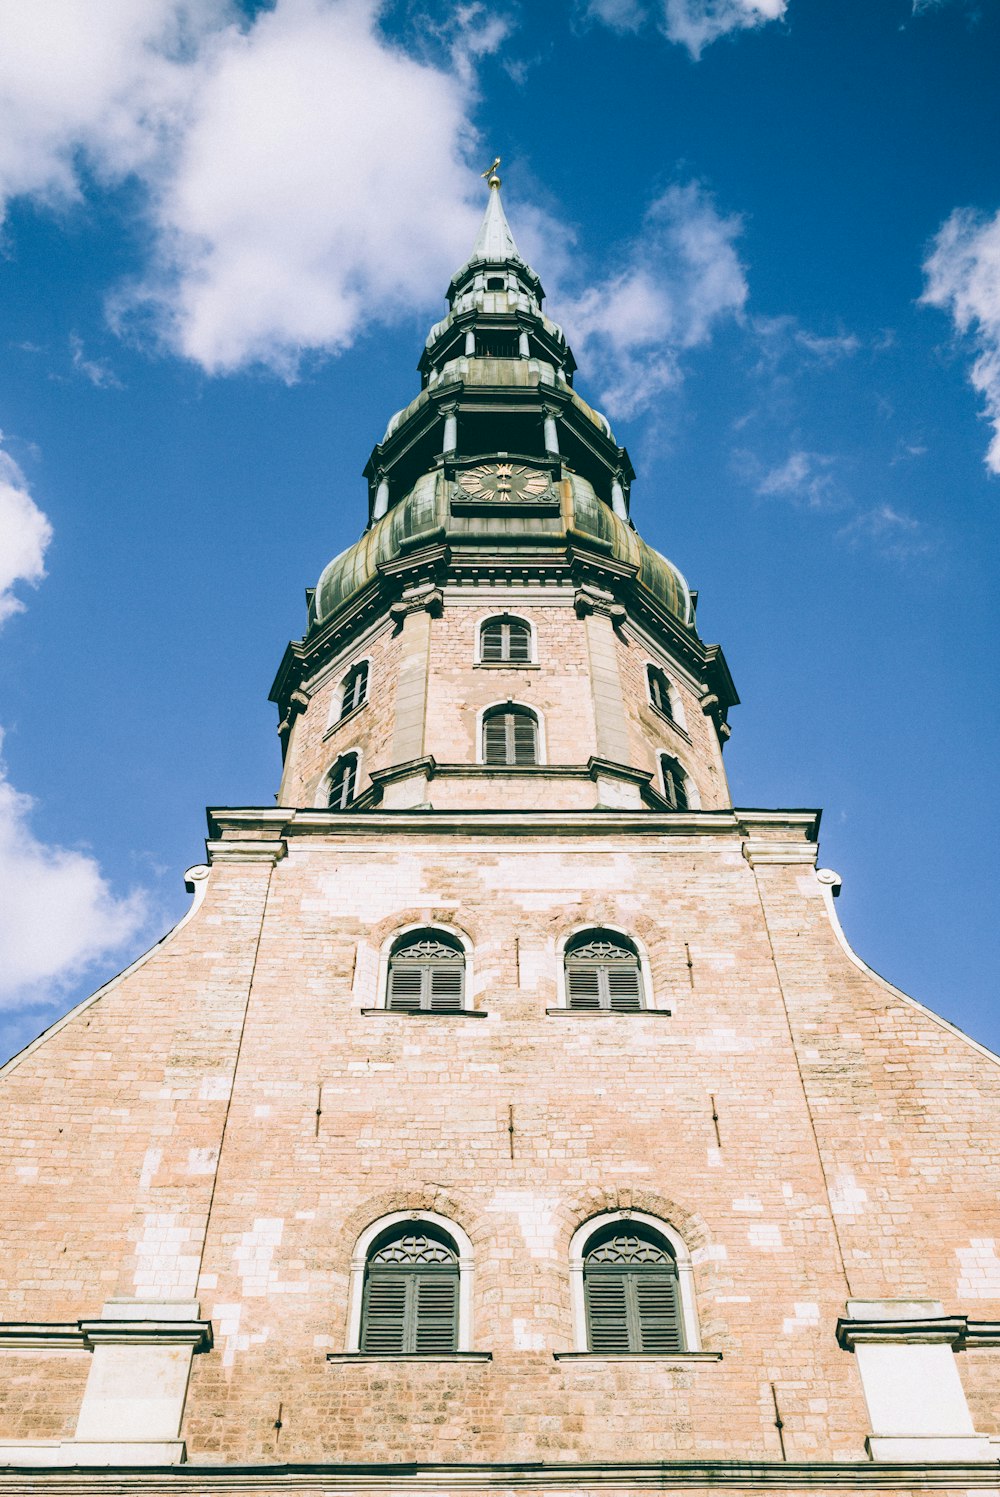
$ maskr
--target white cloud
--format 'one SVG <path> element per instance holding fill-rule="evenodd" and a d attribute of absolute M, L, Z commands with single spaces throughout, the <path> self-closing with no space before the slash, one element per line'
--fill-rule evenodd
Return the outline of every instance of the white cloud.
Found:
<path fill-rule="evenodd" d="M 1000 475 L 1000 211 L 991 219 L 969 208 L 954 210 L 939 230 L 923 268 L 927 279 L 922 301 L 948 312 L 958 333 L 971 336 L 978 350 L 970 372 L 971 383 L 983 398 L 986 416 L 995 431 L 985 459 L 988 471 Z"/>
<path fill-rule="evenodd" d="M 86 354 L 82 340 L 76 333 L 71 333 L 69 339 L 71 361 L 74 369 L 97 388 L 123 389 L 121 381 L 107 362 L 90 358 Z"/>
<path fill-rule="evenodd" d="M 726 34 L 738 30 L 751 29 L 784 17 L 788 0 L 664 0 L 664 30 L 670 40 L 685 45 L 696 60 L 705 47 Z"/>
<path fill-rule="evenodd" d="M 96 960 L 110 956 L 135 937 L 147 918 L 145 899 L 139 892 L 122 899 L 113 895 L 94 858 L 82 852 L 42 842 L 33 833 L 29 820 L 34 801 L 11 786 L 0 764 L 0 885 L 4 890 L 0 906 L 0 1004 L 7 1006 L 40 998 L 45 987 L 59 991 Z"/>
<path fill-rule="evenodd" d="M 654 7 L 639 0 L 588 0 L 586 14 L 619 30 L 637 30 L 649 16 L 651 10 L 658 12 L 662 29 L 669 40 L 687 47 L 693 58 L 698 59 L 706 46 L 731 32 L 755 28 L 784 17 L 789 0 L 662 0 Z"/>
<path fill-rule="evenodd" d="M 0 624 L 13 614 L 23 610 L 24 604 L 12 589 L 20 582 L 36 587 L 44 576 L 44 555 L 53 534 L 49 522 L 32 498 L 22 471 L 8 454 L 0 450 Z"/>
<path fill-rule="evenodd" d="M 507 23 L 480 4 L 456 5 L 448 20 L 406 49 L 390 42 L 379 28 L 380 0 L 277 0 L 249 21 L 220 0 L 38 0 L 0 7 L 0 106 L 6 126 L 0 145 L 0 200 L 24 193 L 53 204 L 81 196 L 83 166 L 107 183 L 137 177 L 152 233 L 150 265 L 111 305 L 118 330 L 138 328 L 215 374 L 258 362 L 292 377 L 304 351 L 343 349 L 366 323 L 434 302 L 472 241 L 482 204 L 481 185 L 464 158 L 477 141 L 470 119 L 478 58 L 500 45 Z"/>
<path fill-rule="evenodd" d="M 792 451 L 784 462 L 770 469 L 759 473 L 754 490 L 761 497 L 780 497 L 804 503 L 811 508 L 826 508 L 835 502 L 834 481 L 831 470 L 835 460 L 829 455 L 800 449 Z"/>
<path fill-rule="evenodd" d="M 930 553 L 934 548 L 926 536 L 924 527 L 919 520 L 895 509 L 886 502 L 858 515 L 838 532 L 838 538 L 855 549 L 870 548 L 897 560 L 908 560 Z"/>
<path fill-rule="evenodd" d="M 741 315 L 748 293 L 746 278 L 734 245 L 742 226 L 738 218 L 721 216 L 704 190 L 695 183 L 670 188 L 649 208 L 641 236 L 627 247 L 621 267 L 602 282 L 593 283 L 575 303 L 561 309 L 568 332 L 585 373 L 598 387 L 599 399 L 627 418 L 648 406 L 658 393 L 680 382 L 682 353 L 708 342 L 720 321 Z"/>

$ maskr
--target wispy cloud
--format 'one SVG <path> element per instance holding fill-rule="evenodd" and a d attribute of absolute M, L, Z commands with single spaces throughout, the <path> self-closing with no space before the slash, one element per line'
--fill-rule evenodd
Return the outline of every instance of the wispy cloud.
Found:
<path fill-rule="evenodd" d="M 832 455 L 799 448 L 792 450 L 779 464 L 765 465 L 756 454 L 746 449 L 739 449 L 732 454 L 735 470 L 750 483 L 757 497 L 783 499 L 797 505 L 816 510 L 842 508 L 850 501 L 840 488 L 836 474 L 837 461 Z"/>
<path fill-rule="evenodd" d="M 604 279 L 592 283 L 581 297 L 560 309 L 583 368 L 598 385 L 600 399 L 621 416 L 630 417 L 645 409 L 662 391 L 677 385 L 682 377 L 682 355 L 708 342 L 720 322 L 741 316 L 748 294 L 746 276 L 735 247 L 741 228 L 740 219 L 721 215 L 707 192 L 697 183 L 670 187 L 648 209 L 641 235 L 623 249 L 616 269 Z"/>
<path fill-rule="evenodd" d="M 862 341 L 856 334 L 840 329 L 834 333 L 822 334 L 803 326 L 794 316 L 786 315 L 768 317 L 759 315 L 752 319 L 752 331 L 756 339 L 761 359 L 761 369 L 773 368 L 782 363 L 792 361 L 800 365 L 804 362 L 827 367 L 858 354 L 862 347 Z"/>
<path fill-rule="evenodd" d="M 859 514 L 837 532 L 837 538 L 856 550 L 865 549 L 874 550 L 892 559 L 903 561 L 930 554 L 935 548 L 921 521 L 897 510 L 887 503 L 882 503 Z"/>
<path fill-rule="evenodd" d="M 922 302 L 948 312 L 958 335 L 969 337 L 977 351 L 970 370 L 970 382 L 983 398 L 985 414 L 995 431 L 984 458 L 989 471 L 1000 475 L 1000 210 L 991 219 L 970 208 L 955 209 L 938 231 L 930 253 L 923 267 L 926 279 Z"/>
<path fill-rule="evenodd" d="M 752 29 L 783 18 L 786 13 L 788 0 L 655 0 L 588 0 L 586 14 L 620 31 L 635 31 L 653 16 L 670 41 L 685 46 L 696 61 L 706 47 L 727 34 Z"/>
<path fill-rule="evenodd" d="M 69 343 L 72 365 L 74 369 L 97 388 L 106 388 L 121 389 L 125 387 L 107 362 L 86 357 L 82 340 L 75 332 L 69 335 Z"/>
<path fill-rule="evenodd" d="M 0 624 L 12 615 L 23 610 L 25 604 L 14 590 L 20 585 L 37 586 L 45 576 L 44 557 L 52 536 L 51 524 L 32 498 L 25 476 L 9 454 L 0 449 Z"/>

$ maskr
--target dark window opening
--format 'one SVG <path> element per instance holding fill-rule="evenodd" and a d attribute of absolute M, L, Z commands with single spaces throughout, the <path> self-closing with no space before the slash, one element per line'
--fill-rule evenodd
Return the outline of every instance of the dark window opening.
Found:
<path fill-rule="evenodd" d="M 532 765 L 538 763 L 537 722 L 530 710 L 516 708 L 506 708 L 493 711 L 484 721 L 484 762 L 489 765 Z"/>
<path fill-rule="evenodd" d="M 496 330 L 487 332 L 476 332 L 476 357 L 516 358 L 519 354 L 519 336 L 517 331 L 507 331 Z"/>
<path fill-rule="evenodd" d="M 342 684 L 342 694 L 340 714 L 340 721 L 366 701 L 369 669 L 367 660 L 357 663 L 348 673 Z"/>
<path fill-rule="evenodd" d="M 677 760 L 667 755 L 661 755 L 661 767 L 664 795 L 672 810 L 687 810 L 689 806 L 689 798 L 686 774 Z"/>
<path fill-rule="evenodd" d="M 506 283 L 504 277 L 487 277 L 486 284 L 486 289 L 490 291 L 502 291 L 506 289 Z"/>
<path fill-rule="evenodd" d="M 459 1269 L 457 1252 L 449 1239 L 424 1223 L 412 1223 L 382 1242 L 370 1255 L 366 1269 L 362 1314 L 361 1351 L 375 1355 L 440 1354 L 458 1350 Z"/>
<path fill-rule="evenodd" d="M 672 721 L 674 717 L 671 700 L 669 683 L 664 672 L 654 665 L 648 665 L 647 670 L 648 689 L 651 703 L 666 717 Z"/>
<path fill-rule="evenodd" d="M 502 617 L 488 620 L 481 626 L 481 660 L 486 663 L 522 663 L 531 661 L 531 628 L 523 619 Z"/>
<path fill-rule="evenodd" d="M 356 794 L 358 763 L 358 756 L 351 752 L 337 759 L 330 773 L 328 807 L 333 810 L 344 809 L 350 805 Z"/>
<path fill-rule="evenodd" d="M 638 955 L 631 943 L 626 938 L 600 931 L 587 931 L 577 935 L 567 948 L 565 959 L 565 970 L 568 1007 L 578 1009 L 630 1012 L 639 1011 L 644 1007 L 641 973 Z"/>
<path fill-rule="evenodd" d="M 589 1350 L 599 1354 L 668 1354 L 683 1351 L 684 1342 L 679 1303 L 677 1264 L 667 1242 L 645 1226 L 619 1221 L 590 1245 L 584 1260 L 584 1280 Z"/>
<path fill-rule="evenodd" d="M 407 935 L 393 953 L 389 961 L 387 1008 L 399 1011 L 455 1012 L 462 1009 L 464 1001 L 465 956 L 462 947 L 454 939 L 440 932 L 426 930 Z"/>

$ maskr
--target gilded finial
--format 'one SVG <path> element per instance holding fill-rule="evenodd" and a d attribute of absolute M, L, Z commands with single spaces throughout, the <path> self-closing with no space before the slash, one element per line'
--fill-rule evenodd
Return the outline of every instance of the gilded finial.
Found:
<path fill-rule="evenodd" d="M 501 180 L 497 173 L 497 168 L 499 167 L 501 159 L 499 154 L 489 168 L 481 173 L 482 178 L 487 180 L 489 189 L 501 187 Z"/>

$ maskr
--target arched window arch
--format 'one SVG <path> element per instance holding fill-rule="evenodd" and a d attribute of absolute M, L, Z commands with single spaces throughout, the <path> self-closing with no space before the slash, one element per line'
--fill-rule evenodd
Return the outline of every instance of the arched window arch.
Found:
<path fill-rule="evenodd" d="M 538 719 L 530 709 L 508 703 L 490 709 L 483 717 L 483 762 L 488 765 L 533 765 L 539 763 L 538 742 Z"/>
<path fill-rule="evenodd" d="M 650 702 L 660 713 L 671 721 L 675 721 L 675 714 L 672 688 L 664 671 L 659 667 L 651 663 L 647 667 L 647 681 Z"/>
<path fill-rule="evenodd" d="M 369 660 L 362 660 L 353 665 L 342 681 L 340 688 L 340 704 L 338 721 L 342 720 L 365 703 L 367 699 L 369 675 Z"/>
<path fill-rule="evenodd" d="M 354 800 L 357 792 L 359 757 L 355 751 L 341 755 L 335 762 L 328 777 L 328 807 L 332 810 L 346 809 Z"/>
<path fill-rule="evenodd" d="M 470 1353 L 473 1345 L 474 1254 L 471 1240 L 459 1224 L 431 1210 L 390 1212 L 370 1223 L 360 1235 L 351 1256 L 345 1349 L 349 1355 L 363 1350 L 363 1317 L 369 1265 L 383 1247 L 397 1238 L 409 1234 L 429 1236 L 456 1251 L 458 1276 L 457 1352 Z"/>
<path fill-rule="evenodd" d="M 696 787 L 679 761 L 670 755 L 663 754 L 659 757 L 664 797 L 671 809 L 679 810 L 698 809 L 700 802 Z"/>
<path fill-rule="evenodd" d="M 375 1239 L 367 1255 L 361 1318 L 360 1351 L 384 1356 L 443 1354 L 459 1350 L 459 1251 L 451 1236 L 435 1224 L 417 1220 L 395 1224 Z"/>
<path fill-rule="evenodd" d="M 570 1274 L 575 1316 L 577 1349 L 599 1355 L 632 1354 L 672 1354 L 700 1351 L 691 1257 L 681 1236 L 666 1223 L 644 1212 L 626 1210 L 606 1213 L 585 1223 L 574 1235 L 570 1248 Z"/>
<path fill-rule="evenodd" d="M 464 947 L 450 932 L 429 928 L 410 931 L 398 938 L 391 948 L 388 965 L 386 1009 L 410 1012 L 456 1012 L 464 1008 L 466 965 Z"/>
<path fill-rule="evenodd" d="M 638 1011 L 646 1006 L 639 956 L 634 944 L 628 937 L 601 929 L 578 931 L 566 945 L 564 959 L 567 1007 L 576 1009 L 617 1011 L 621 1012 Z"/>
<path fill-rule="evenodd" d="M 479 660 L 485 664 L 523 664 L 532 662 L 532 627 L 525 619 L 510 615 L 501 615 L 484 620 L 480 626 L 479 643 Z"/>

